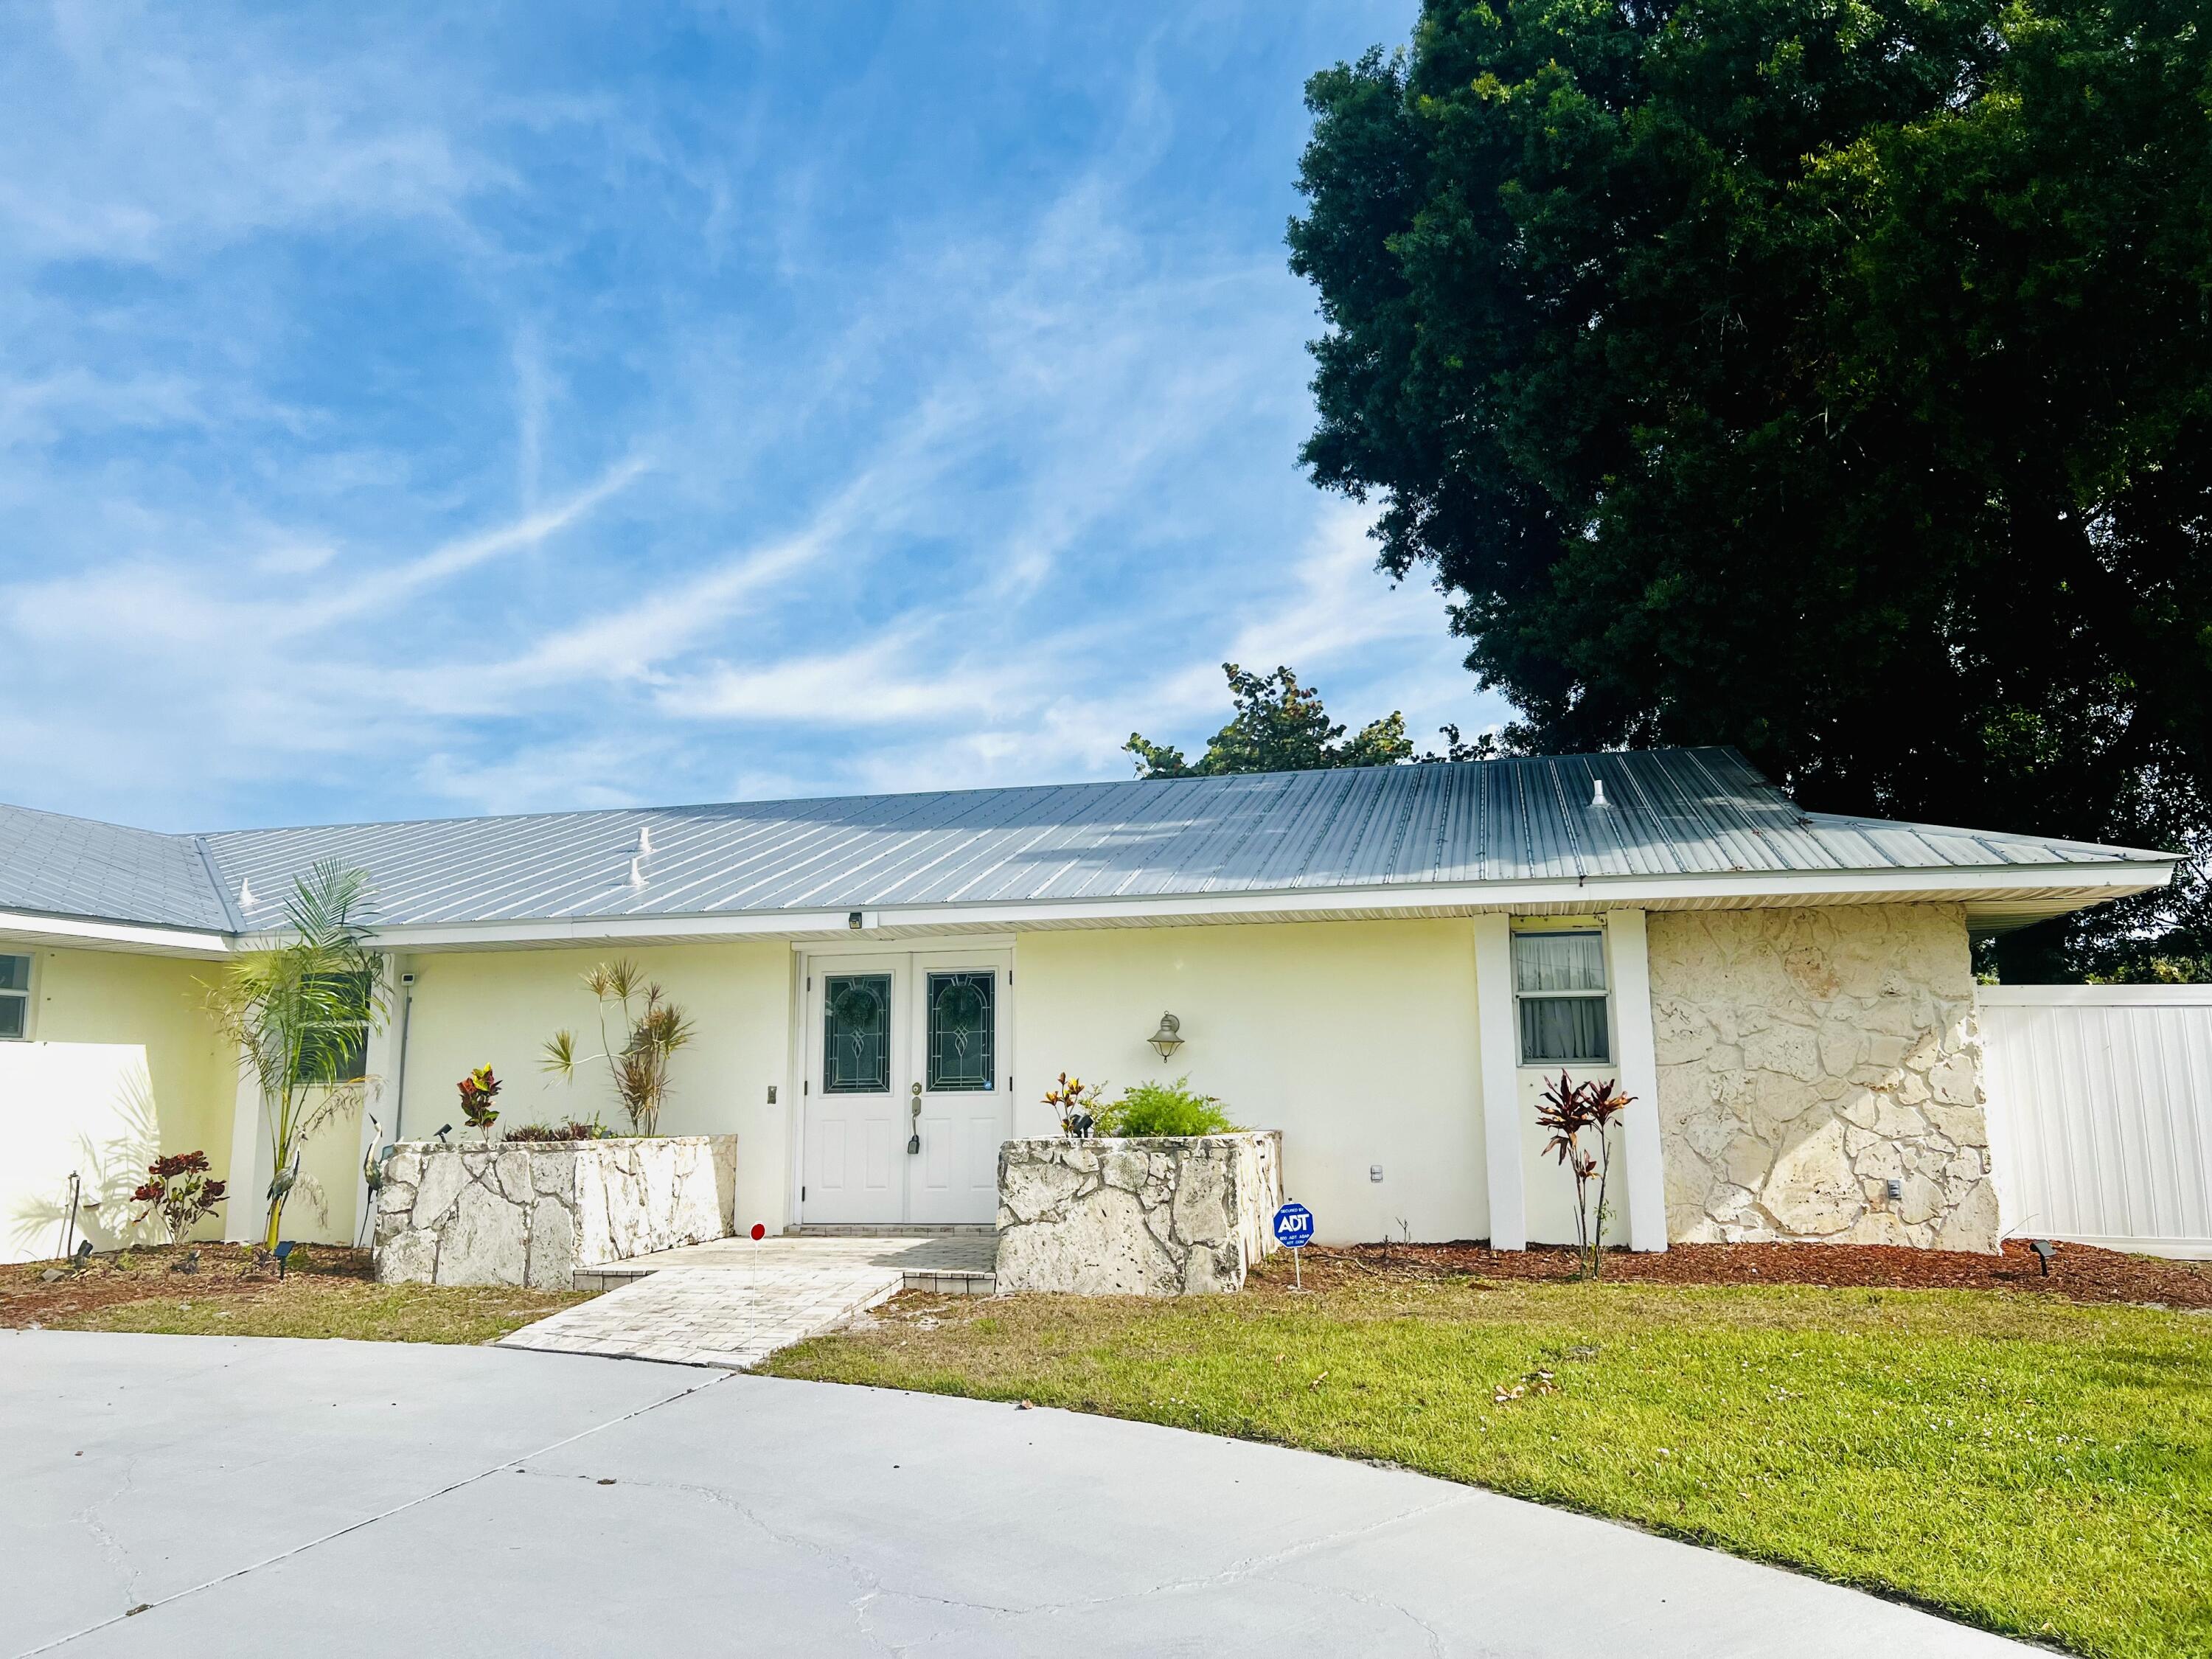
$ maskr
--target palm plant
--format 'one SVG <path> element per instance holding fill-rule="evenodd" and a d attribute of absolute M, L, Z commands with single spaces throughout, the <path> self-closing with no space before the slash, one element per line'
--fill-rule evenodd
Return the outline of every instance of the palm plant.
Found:
<path fill-rule="evenodd" d="M 669 1066 L 673 1054 L 687 1044 L 694 1032 L 689 1017 L 666 997 L 659 984 L 647 981 L 634 961 L 620 960 L 598 965 L 584 976 L 584 984 L 599 1003 L 601 1050 L 597 1055 L 580 1056 L 574 1035 L 563 1029 L 545 1043 L 544 1069 L 571 1080 L 578 1066 L 601 1061 L 607 1066 L 615 1092 L 635 1133 L 648 1136 L 656 1133 L 659 1114 L 669 1091 Z M 610 1015 L 619 1008 L 623 1031 L 621 1045 L 617 1047 L 609 1028 Z"/>
<path fill-rule="evenodd" d="M 240 955 L 214 981 L 203 981 L 208 1010 L 220 1033 L 237 1044 L 258 1086 L 272 1146 L 272 1178 L 267 1194 L 266 1248 L 279 1243 L 283 1210 L 295 1188 L 305 1190 L 324 1208 L 319 1186 L 301 1170 L 305 1147 L 331 1122 L 350 1117 L 365 1102 L 375 1082 L 356 1070 L 363 1043 L 382 1024 L 387 1005 L 380 956 L 368 946 L 370 882 L 367 872 L 325 860 L 295 881 L 284 910 L 289 937 L 272 947 Z"/>

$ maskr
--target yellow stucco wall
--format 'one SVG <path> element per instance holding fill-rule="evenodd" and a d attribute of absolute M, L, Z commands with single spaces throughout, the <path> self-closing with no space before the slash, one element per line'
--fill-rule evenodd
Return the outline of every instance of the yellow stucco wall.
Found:
<path fill-rule="evenodd" d="M 692 1018 L 696 1036 L 672 1062 L 672 1094 L 659 1126 L 663 1133 L 737 1133 L 738 1221 L 781 1229 L 787 1218 L 789 1104 L 781 1098 L 788 1056 L 793 952 L 784 940 L 623 950 L 526 950 L 422 955 L 403 959 L 398 971 L 415 975 L 408 1018 L 404 1099 L 387 1085 L 376 1109 L 389 1136 L 398 1105 L 408 1138 L 425 1138 L 448 1121 L 465 1137 L 456 1085 L 472 1068 L 489 1063 L 506 1086 L 499 1100 L 502 1128 L 535 1121 L 591 1118 L 628 1129 L 602 1066 L 583 1067 L 571 1084 L 542 1070 L 543 1046 L 556 1028 L 568 1027 L 586 1055 L 602 1052 L 596 1004 L 580 981 L 594 963 L 620 957 L 635 961 Z M 770 1085 L 779 1087 L 779 1104 L 766 1103 Z"/>
<path fill-rule="evenodd" d="M 0 1042 L 0 1121 L 9 1151 L 0 1164 L 0 1260 L 33 1259 L 56 1252 L 70 1171 L 82 1174 L 87 1194 L 103 1201 L 88 1230 L 97 1246 L 118 1242 L 131 1207 L 126 1199 L 156 1153 L 205 1150 L 218 1176 L 228 1176 L 235 1073 L 203 1011 L 199 979 L 215 971 L 215 964 L 113 952 L 0 945 L 0 950 L 34 957 L 30 1040 Z M 207 1237 L 220 1237 L 220 1218 L 203 1229 Z"/>
<path fill-rule="evenodd" d="M 1283 1131 L 1286 1190 L 1314 1210 L 1319 1238 L 1336 1242 L 1396 1236 L 1401 1218 L 1416 1240 L 1486 1237 L 1488 1228 L 1478 1060 L 1473 937 L 1464 919 L 1049 932 L 1023 934 L 1016 951 L 1017 1133 L 1054 1133 L 1058 1125 L 1037 1097 L 1062 1069 L 1114 1085 L 1189 1074 L 1193 1086 L 1222 1097 L 1237 1122 Z M 1145 1043 L 1165 1009 L 1182 1018 L 1187 1046 L 1165 1063 Z"/>

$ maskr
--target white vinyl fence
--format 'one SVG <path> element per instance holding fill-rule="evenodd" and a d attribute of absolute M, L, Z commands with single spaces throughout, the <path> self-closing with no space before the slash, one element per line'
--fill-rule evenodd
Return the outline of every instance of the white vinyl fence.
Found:
<path fill-rule="evenodd" d="M 1985 986 L 1978 997 L 1986 1063 L 1990 1142 L 2004 1230 L 2008 1236 L 2056 1238 L 2166 1256 L 2212 1258 L 2212 986 Z"/>

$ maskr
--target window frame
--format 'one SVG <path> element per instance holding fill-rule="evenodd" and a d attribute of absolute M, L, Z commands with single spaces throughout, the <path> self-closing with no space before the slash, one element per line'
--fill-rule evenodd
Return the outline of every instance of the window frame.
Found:
<path fill-rule="evenodd" d="M 1616 1035 L 1613 1016 L 1613 977 L 1611 970 L 1608 931 L 1601 924 L 1513 929 L 1510 936 L 1509 961 L 1514 1009 L 1515 1044 L 1517 1065 L 1523 1069 L 1615 1065 Z M 1541 1000 L 1595 1001 L 1601 1004 L 1605 1054 L 1531 1058 L 1527 1051 L 1527 1030 L 1522 1016 L 1523 1002 Z M 1598 990 L 1586 989 L 1523 991 L 1520 981 L 1519 954 L 1523 939 L 1589 937 L 1599 941 L 1598 963 L 1602 984 Z"/>
<path fill-rule="evenodd" d="M 21 990 L 0 988 L 0 1000 L 13 1000 L 20 999 L 23 1006 L 22 1030 L 16 1036 L 0 1035 L 0 1042 L 33 1042 L 37 1005 L 38 953 L 33 950 L 0 946 L 0 957 L 19 957 L 26 963 L 24 986 Z"/>
<path fill-rule="evenodd" d="M 373 1019 L 356 1022 L 307 1022 L 305 1029 L 315 1030 L 348 1030 L 355 1033 L 355 1041 L 349 1045 L 349 1066 L 334 1079 L 326 1079 L 303 1074 L 302 1065 L 306 1055 L 295 1056 L 293 1085 L 311 1087 L 343 1088 L 367 1079 L 368 1051 L 374 1024 Z"/>

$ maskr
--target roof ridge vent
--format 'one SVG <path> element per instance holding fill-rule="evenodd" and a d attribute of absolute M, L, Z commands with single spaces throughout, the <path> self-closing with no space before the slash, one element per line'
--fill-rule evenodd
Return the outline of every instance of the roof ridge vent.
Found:
<path fill-rule="evenodd" d="M 1594 810 L 1608 810 L 1610 805 L 1606 797 L 1603 780 L 1594 778 L 1592 797 L 1589 805 Z"/>

